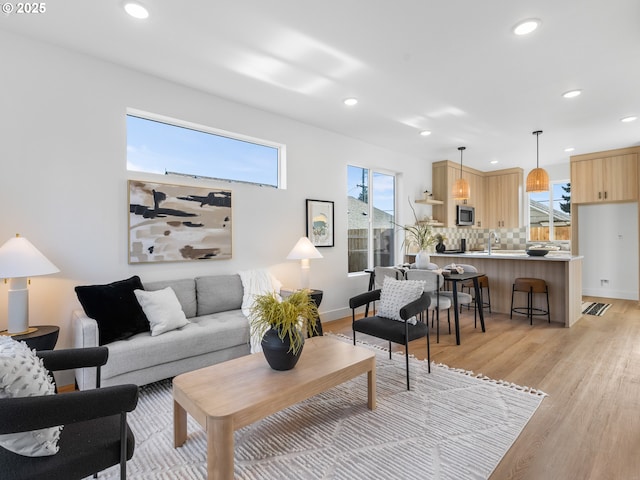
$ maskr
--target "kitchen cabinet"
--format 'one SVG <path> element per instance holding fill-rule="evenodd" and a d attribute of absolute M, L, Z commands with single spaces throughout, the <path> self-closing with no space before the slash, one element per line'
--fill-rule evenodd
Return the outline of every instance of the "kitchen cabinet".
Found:
<path fill-rule="evenodd" d="M 523 187 L 523 171 L 519 168 L 515 168 L 492 172 L 485 177 L 485 186 L 484 195 L 485 199 L 484 208 L 484 222 L 482 226 L 485 228 L 519 228 L 521 223 L 521 202 Z"/>
<path fill-rule="evenodd" d="M 451 191 L 454 183 L 460 176 L 460 165 L 448 160 L 434 162 L 432 166 L 432 173 L 433 191 L 434 197 L 442 200 L 442 205 L 434 205 L 433 210 L 433 216 L 441 222 L 447 227 L 455 227 L 456 223 L 456 205 L 463 204 L 475 207 L 476 215 L 476 224 L 478 227 L 478 215 L 482 215 L 482 211 L 484 190 L 484 175 L 482 172 L 463 166 L 462 173 L 462 177 L 469 182 L 470 190 L 470 198 L 466 200 L 456 200 L 452 198 Z"/>
<path fill-rule="evenodd" d="M 637 162 L 638 153 L 625 153 L 625 151 L 610 151 L 597 154 L 582 155 L 571 157 L 571 204 L 634 201 L 638 200 L 638 171 Z"/>

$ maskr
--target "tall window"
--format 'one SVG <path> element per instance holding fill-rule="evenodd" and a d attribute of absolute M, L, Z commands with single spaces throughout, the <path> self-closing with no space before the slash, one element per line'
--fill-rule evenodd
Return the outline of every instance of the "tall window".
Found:
<path fill-rule="evenodd" d="M 529 241 L 568 241 L 571 237 L 571 183 L 564 181 L 551 183 L 549 192 L 533 193 L 529 194 Z"/>
<path fill-rule="evenodd" d="M 395 262 L 395 238 L 394 233 L 395 211 L 395 175 L 373 171 L 362 167 L 348 166 L 348 273 L 360 272 L 375 266 L 392 266 Z"/>
<path fill-rule="evenodd" d="M 265 186 L 285 188 L 283 175 L 285 147 L 282 145 L 241 135 L 217 130 L 155 115 L 130 112 L 127 116 L 127 169 L 135 171 L 206 178 L 253 183 Z"/>

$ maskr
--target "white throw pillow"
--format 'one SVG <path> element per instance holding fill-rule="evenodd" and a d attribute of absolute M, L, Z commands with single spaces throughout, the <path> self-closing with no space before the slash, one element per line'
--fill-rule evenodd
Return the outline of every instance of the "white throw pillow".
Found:
<path fill-rule="evenodd" d="M 156 336 L 161 334 L 184 326 L 190 323 L 183 312 L 182 307 L 174 291 L 170 286 L 164 289 L 153 291 L 148 291 L 136 289 L 134 293 L 150 324 L 151 336 Z"/>
<path fill-rule="evenodd" d="M 385 277 L 381 292 L 377 315 L 396 320 L 403 321 L 400 316 L 400 309 L 409 303 L 419 298 L 423 292 L 423 282 L 416 280 L 396 280 L 390 277 Z M 413 317 L 408 320 L 411 324 L 416 324 L 416 319 Z"/>
<path fill-rule="evenodd" d="M 6 336 L 0 336 L 0 398 L 13 398 L 51 395 L 55 394 L 55 387 L 53 381 L 41 360 L 25 343 L 16 341 Z M 51 456 L 59 451 L 58 443 L 62 426 L 57 426 L 38 430 L 0 435 L 0 446 L 17 454 L 30 457 Z"/>

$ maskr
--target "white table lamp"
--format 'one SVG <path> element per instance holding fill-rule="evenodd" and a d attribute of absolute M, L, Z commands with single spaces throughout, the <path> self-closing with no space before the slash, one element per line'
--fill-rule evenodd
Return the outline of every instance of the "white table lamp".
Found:
<path fill-rule="evenodd" d="M 301 260 L 301 289 L 309 289 L 309 283 L 310 259 L 319 258 L 323 258 L 322 254 L 316 248 L 307 237 L 301 237 L 286 258 L 290 260 Z"/>
<path fill-rule="evenodd" d="M 8 306 L 8 334 L 28 333 L 29 329 L 28 316 L 28 277 L 52 274 L 61 271 L 52 263 L 35 247 L 25 238 L 17 236 L 9 240 L 0 248 L 0 278 L 9 279 Z"/>

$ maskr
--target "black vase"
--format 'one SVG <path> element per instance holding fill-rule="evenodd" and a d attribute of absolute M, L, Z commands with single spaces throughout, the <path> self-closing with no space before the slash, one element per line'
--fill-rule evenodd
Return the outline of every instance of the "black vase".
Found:
<path fill-rule="evenodd" d="M 281 371 L 293 369 L 300 357 L 304 343 L 304 338 L 301 334 L 303 344 L 295 355 L 291 350 L 289 337 L 285 335 L 284 340 L 280 339 L 277 329 L 270 328 L 264 335 L 261 344 L 263 352 L 268 363 L 272 369 Z"/>

